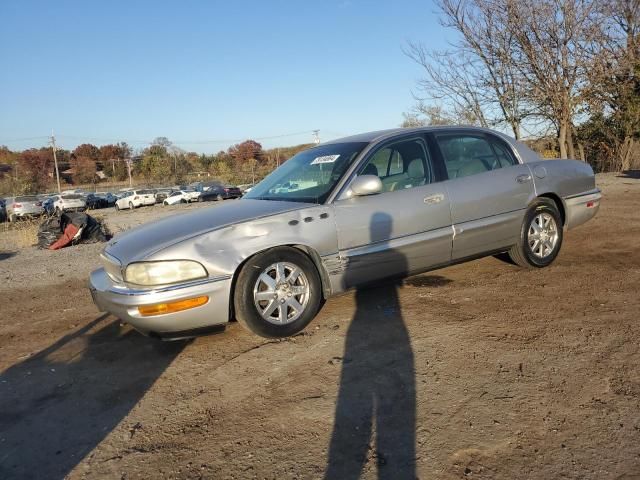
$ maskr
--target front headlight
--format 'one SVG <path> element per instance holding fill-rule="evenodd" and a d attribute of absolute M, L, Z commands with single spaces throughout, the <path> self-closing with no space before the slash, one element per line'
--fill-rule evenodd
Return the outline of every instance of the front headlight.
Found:
<path fill-rule="evenodd" d="M 203 278 L 207 277 L 207 272 L 203 265 L 195 261 L 183 260 L 177 260 L 175 261 L 162 261 L 133 263 L 127 266 L 125 273 L 125 281 L 134 284 L 148 286 L 164 285 Z"/>

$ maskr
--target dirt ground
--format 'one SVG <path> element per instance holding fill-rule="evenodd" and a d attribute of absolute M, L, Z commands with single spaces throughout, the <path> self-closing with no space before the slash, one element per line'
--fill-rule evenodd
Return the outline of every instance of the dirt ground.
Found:
<path fill-rule="evenodd" d="M 164 343 L 146 338 L 95 309 L 85 286 L 88 272 L 97 265 L 100 245 L 79 246 L 59 254 L 28 249 L 0 254 L 0 478 L 222 478 L 227 479 L 340 478 L 361 478 L 629 479 L 640 476 L 640 180 L 609 175 L 597 179 L 605 197 L 596 219 L 567 233 L 561 254 L 550 268 L 530 272 L 489 258 L 407 279 L 402 285 L 389 283 L 330 299 L 304 334 L 283 341 L 267 341 L 249 334 L 234 322 L 223 333 L 184 342 Z"/>

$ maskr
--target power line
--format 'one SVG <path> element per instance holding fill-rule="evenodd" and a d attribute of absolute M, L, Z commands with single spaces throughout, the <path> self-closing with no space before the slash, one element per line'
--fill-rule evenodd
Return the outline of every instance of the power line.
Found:
<path fill-rule="evenodd" d="M 28 137 L 9 139 L 4 139 L 0 140 L 0 143 L 13 143 L 26 141 L 41 140 L 48 139 L 51 137 L 45 136 L 40 136 L 36 137 Z"/>

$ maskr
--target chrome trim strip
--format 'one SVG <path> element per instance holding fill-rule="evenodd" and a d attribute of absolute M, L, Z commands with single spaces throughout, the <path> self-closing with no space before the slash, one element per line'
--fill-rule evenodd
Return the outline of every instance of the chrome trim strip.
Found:
<path fill-rule="evenodd" d="M 567 200 L 590 195 L 596 194 L 600 194 L 601 190 L 597 188 L 587 192 L 577 194 L 564 197 L 562 199 Z"/>
<path fill-rule="evenodd" d="M 185 283 L 176 284 L 150 289 L 133 289 L 123 285 L 120 287 L 116 285 L 110 287 L 107 291 L 115 294 L 131 296 L 137 296 L 168 292 L 196 286 L 232 279 L 232 275 L 219 275 L 221 276 L 210 277 Z"/>

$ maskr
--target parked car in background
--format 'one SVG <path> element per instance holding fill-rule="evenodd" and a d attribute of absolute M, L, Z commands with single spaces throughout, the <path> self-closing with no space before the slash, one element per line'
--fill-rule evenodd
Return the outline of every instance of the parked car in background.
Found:
<path fill-rule="evenodd" d="M 43 208 L 45 213 L 51 216 L 54 212 L 54 208 L 53 204 L 55 195 L 40 195 L 39 197 L 42 203 Z"/>
<path fill-rule="evenodd" d="M 87 208 L 92 209 L 96 209 L 107 208 L 115 205 L 117 198 L 112 193 L 108 192 L 95 192 L 87 195 L 86 200 Z"/>
<path fill-rule="evenodd" d="M 241 190 L 237 187 L 218 185 L 213 185 L 209 189 L 202 192 L 201 193 L 198 201 L 210 201 L 214 200 L 218 201 L 222 200 L 240 198 L 242 194 Z"/>
<path fill-rule="evenodd" d="M 296 335 L 314 318 L 326 297 L 388 277 L 403 277 L 490 255 L 507 256 L 513 263 L 526 268 L 548 267 L 560 252 L 564 231 L 589 221 L 598 211 L 601 199 L 592 168 L 585 162 L 574 160 L 544 160 L 522 143 L 490 129 L 466 127 L 426 127 L 371 132 L 337 140 L 300 152 L 261 181 L 243 200 L 211 209 L 201 209 L 137 227 L 115 237 L 102 253 L 103 268 L 91 273 L 90 287 L 96 304 L 142 332 L 166 338 L 182 338 L 235 318 L 252 332 L 269 338 Z M 531 298 L 532 310 L 541 299 Z M 525 281 L 543 281 L 529 275 Z"/>
<path fill-rule="evenodd" d="M 63 194 L 52 196 L 53 204 L 52 204 L 54 213 L 59 214 L 66 212 L 73 212 L 84 211 L 87 207 L 85 197 L 80 194 Z"/>
<path fill-rule="evenodd" d="M 156 193 L 155 194 L 155 199 L 156 203 L 163 203 L 163 202 L 173 191 L 172 189 L 168 188 L 164 189 L 157 189 Z"/>
<path fill-rule="evenodd" d="M 190 190 L 178 190 L 173 192 L 163 201 L 163 205 L 172 205 L 180 203 L 188 203 L 192 202 L 197 201 L 201 193 L 196 191 Z"/>
<path fill-rule="evenodd" d="M 6 199 L 6 214 L 10 222 L 15 222 L 18 218 L 35 217 L 42 215 L 44 212 L 41 199 L 37 196 L 33 195 L 25 195 L 23 196 L 10 197 Z"/>
<path fill-rule="evenodd" d="M 142 206 L 151 205 L 155 205 L 155 196 L 153 191 L 149 189 L 142 189 L 138 190 L 133 190 L 124 192 L 124 195 L 115 202 L 115 210 L 128 209 L 133 209 Z"/>
<path fill-rule="evenodd" d="M 252 188 L 253 188 L 255 184 L 240 184 L 242 185 L 238 185 L 238 187 L 243 195 L 246 193 L 250 192 Z"/>

